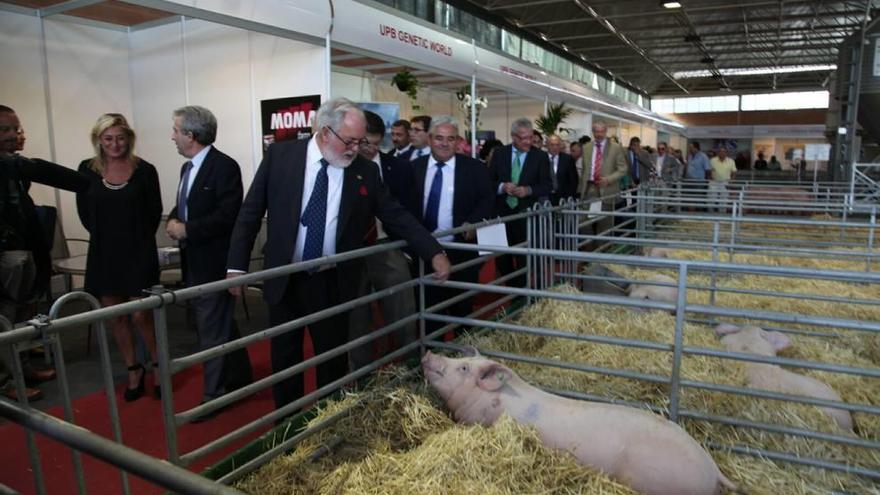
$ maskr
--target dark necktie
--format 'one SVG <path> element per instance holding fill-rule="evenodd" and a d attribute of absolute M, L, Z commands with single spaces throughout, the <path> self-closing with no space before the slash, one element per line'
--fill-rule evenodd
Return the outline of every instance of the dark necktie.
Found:
<path fill-rule="evenodd" d="M 551 169 L 552 189 L 554 193 L 558 191 L 559 187 L 558 186 L 558 155 L 551 157 Z"/>
<path fill-rule="evenodd" d="M 437 169 L 432 182 L 425 210 L 424 221 L 424 226 L 429 232 L 433 232 L 437 229 L 440 200 L 442 192 L 443 182 L 442 168 L 446 164 L 442 162 L 436 162 Z"/>
<path fill-rule="evenodd" d="M 321 257 L 323 251 L 326 217 L 328 189 L 328 162 L 321 158 L 321 168 L 317 175 L 311 195 L 301 218 L 301 223 L 306 229 L 306 238 L 303 250 L 302 262 Z"/>
<path fill-rule="evenodd" d="M 186 223 L 187 217 L 187 211 L 188 189 L 189 179 L 193 164 L 191 161 L 187 161 L 184 165 L 184 171 L 181 180 L 181 184 L 178 196 L 178 218 Z"/>
<path fill-rule="evenodd" d="M 636 182 L 640 180 L 639 173 L 639 168 L 638 159 L 636 153 L 633 151 L 631 151 L 632 158 L 631 159 L 632 164 L 633 168 L 633 176 Z"/>

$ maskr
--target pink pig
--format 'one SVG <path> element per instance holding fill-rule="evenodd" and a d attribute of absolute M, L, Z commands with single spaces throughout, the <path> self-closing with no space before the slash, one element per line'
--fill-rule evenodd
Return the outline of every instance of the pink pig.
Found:
<path fill-rule="evenodd" d="M 757 389 L 829 400 L 842 401 L 841 397 L 828 385 L 814 378 L 788 371 L 776 365 L 761 363 L 746 363 L 746 370 L 749 387 Z M 729 351 L 757 354 L 761 356 L 775 356 L 777 352 L 788 347 L 791 341 L 785 334 L 778 332 L 769 332 L 755 326 L 740 327 L 729 324 L 723 324 L 716 327 L 716 333 L 722 336 L 721 341 Z M 820 409 L 833 418 L 842 431 L 853 434 L 853 420 L 849 411 L 835 408 L 821 407 Z"/>
<path fill-rule="evenodd" d="M 709 454 L 679 426 L 653 413 L 629 407 L 568 399 L 544 392 L 528 384 L 507 367 L 478 355 L 458 359 L 444 357 L 428 352 L 421 361 L 426 378 L 444 400 L 458 421 L 471 424 L 491 425 L 505 412 L 519 423 L 535 427 L 546 446 L 571 452 L 580 463 L 598 470 L 642 493 L 649 495 L 715 495 L 721 493 L 721 486 L 735 491 L 736 486 L 722 474 Z"/>

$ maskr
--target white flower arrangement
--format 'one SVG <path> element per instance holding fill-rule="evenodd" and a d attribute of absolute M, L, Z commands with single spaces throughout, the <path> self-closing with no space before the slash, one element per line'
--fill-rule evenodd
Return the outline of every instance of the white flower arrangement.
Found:
<path fill-rule="evenodd" d="M 488 107 L 488 100 L 485 96 L 481 96 L 473 100 L 470 91 L 470 86 L 464 86 L 456 92 L 456 96 L 460 103 L 459 106 L 466 118 L 464 123 L 466 128 L 469 130 L 471 118 L 471 110 L 472 102 L 476 109 L 476 118 L 478 127 L 480 123 L 479 120 L 481 110 Z"/>

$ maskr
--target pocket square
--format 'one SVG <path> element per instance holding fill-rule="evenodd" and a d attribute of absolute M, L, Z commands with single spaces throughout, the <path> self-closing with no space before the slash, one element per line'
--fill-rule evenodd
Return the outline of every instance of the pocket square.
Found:
<path fill-rule="evenodd" d="M 362 196 L 368 196 L 368 192 L 367 188 L 363 185 L 361 185 L 359 189 L 359 194 Z"/>

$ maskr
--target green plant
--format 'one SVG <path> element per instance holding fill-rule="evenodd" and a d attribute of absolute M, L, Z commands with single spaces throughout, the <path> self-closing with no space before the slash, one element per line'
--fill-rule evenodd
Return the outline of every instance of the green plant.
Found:
<path fill-rule="evenodd" d="M 565 120 L 573 113 L 573 109 L 569 108 L 565 108 L 565 102 L 557 104 L 552 104 L 548 105 L 547 111 L 546 115 L 542 115 L 535 120 L 535 125 L 540 132 L 546 137 L 555 134 L 560 131 L 568 131 L 569 129 L 561 127 Z"/>
<path fill-rule="evenodd" d="M 418 95 L 419 81 L 408 69 L 404 68 L 397 72 L 391 80 L 392 85 L 402 92 L 406 93 L 413 103 L 415 109 L 416 107 L 415 103 Z"/>

